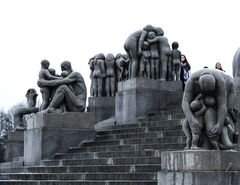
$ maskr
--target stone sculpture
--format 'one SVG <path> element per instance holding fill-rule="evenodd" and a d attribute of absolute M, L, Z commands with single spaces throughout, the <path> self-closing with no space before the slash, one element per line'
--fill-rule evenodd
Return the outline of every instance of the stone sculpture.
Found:
<path fill-rule="evenodd" d="M 94 57 L 90 59 L 88 63 L 90 70 L 90 77 L 91 81 L 90 90 L 90 96 L 94 96 L 93 90 L 94 92 L 93 87 L 93 72 L 94 68 L 93 65 Z"/>
<path fill-rule="evenodd" d="M 146 41 L 144 41 L 142 48 L 142 55 L 140 59 L 140 77 L 143 78 L 149 78 L 151 77 L 150 64 L 151 54 L 149 50 L 150 50 L 150 46 L 148 42 Z"/>
<path fill-rule="evenodd" d="M 116 85 L 116 69 L 115 58 L 113 54 L 111 53 L 110 53 L 106 55 L 105 61 L 106 71 L 106 75 L 105 86 L 106 96 L 115 96 L 116 88 L 115 89 Z"/>
<path fill-rule="evenodd" d="M 239 47 L 234 56 L 232 65 L 233 69 L 233 77 L 240 77 L 240 49 Z"/>
<path fill-rule="evenodd" d="M 116 66 L 117 82 L 128 79 L 129 73 L 129 60 L 128 55 L 119 53 L 120 54 L 117 54 L 115 58 Z"/>
<path fill-rule="evenodd" d="M 65 78 L 53 80 L 38 79 L 38 86 L 41 88 L 47 87 L 54 88 L 55 92 L 53 96 L 52 100 L 48 108 L 42 111 L 44 113 L 59 113 L 67 111 L 70 112 L 84 112 L 85 110 L 86 105 L 87 91 L 84 79 L 80 73 L 76 71 L 73 71 L 71 64 L 69 61 L 65 61 L 61 63 L 62 76 Z"/>
<path fill-rule="evenodd" d="M 236 96 L 236 91 L 234 83 L 232 77 L 218 70 L 205 68 L 193 73 L 187 81 L 183 97 L 182 104 L 183 111 L 186 117 L 183 123 L 183 130 L 187 137 L 186 145 L 186 149 L 196 150 L 197 149 L 214 149 L 216 150 L 233 149 L 236 145 L 238 138 L 238 133 L 235 126 L 236 119 L 233 108 Z"/>
<path fill-rule="evenodd" d="M 24 119 L 23 120 L 24 115 L 35 113 L 39 111 L 39 108 L 35 107 L 36 106 L 36 102 L 38 94 L 37 93 L 35 89 L 31 88 L 32 89 L 28 89 L 28 90 L 25 96 L 26 96 L 27 100 L 27 107 L 21 107 L 16 109 L 13 115 L 14 124 L 16 128 L 16 130 L 25 130 L 26 128 L 26 123 Z"/>
<path fill-rule="evenodd" d="M 148 32 L 156 30 L 155 29 L 153 26 L 149 25 L 147 25 L 141 30 L 135 32 L 130 35 L 125 42 L 124 47 L 125 51 L 126 49 L 127 54 L 129 57 L 129 78 L 134 78 L 138 76 L 139 64 L 139 63 L 140 58 L 138 57 L 142 55 L 142 47 L 143 43 L 147 36 Z"/>
<path fill-rule="evenodd" d="M 50 80 L 60 79 L 60 77 L 57 77 L 54 69 L 49 68 L 50 62 L 47 60 L 42 60 L 41 63 L 41 68 L 39 72 L 39 79 Z M 42 104 L 40 108 L 40 110 L 43 110 L 47 108 L 51 100 L 52 93 L 51 95 L 52 89 L 51 91 L 50 87 L 44 87 L 40 89 L 40 90 L 42 94 Z"/>
<path fill-rule="evenodd" d="M 104 84 L 104 80 L 106 76 L 105 63 L 105 55 L 101 53 L 95 56 L 93 62 L 93 96 L 95 97 L 99 97 L 103 96 Z"/>
<path fill-rule="evenodd" d="M 180 81 L 180 71 L 181 55 L 181 51 L 178 50 L 179 45 L 178 42 L 173 42 L 172 45 L 172 60 L 171 64 L 172 68 L 172 80 L 176 81 Z"/>
<path fill-rule="evenodd" d="M 160 55 L 160 59 L 161 63 L 160 68 L 160 80 L 164 81 L 168 80 L 168 74 L 171 74 L 171 65 L 169 64 L 171 55 L 171 50 L 170 46 L 168 42 L 168 40 L 164 35 L 163 37 L 163 32 L 162 35 L 158 35 L 154 38 L 152 39 L 148 39 L 148 41 L 151 45 L 152 44 L 156 42 L 158 43 L 158 47 Z"/>
<path fill-rule="evenodd" d="M 159 55 L 158 43 L 155 42 L 151 43 L 150 41 L 150 49 L 149 47 L 150 54 L 150 58 L 151 74 L 151 78 L 154 79 L 159 79 L 160 77 L 160 59 L 159 57 L 160 53 Z M 148 33 L 147 38 L 147 39 L 152 40 L 156 38 L 156 36 L 155 32 L 152 31 Z"/>

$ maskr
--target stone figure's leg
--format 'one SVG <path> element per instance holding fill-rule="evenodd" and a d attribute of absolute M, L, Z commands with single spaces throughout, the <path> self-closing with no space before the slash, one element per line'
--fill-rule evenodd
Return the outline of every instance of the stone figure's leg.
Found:
<path fill-rule="evenodd" d="M 216 112 L 212 107 L 208 107 L 204 115 L 204 120 L 206 132 L 206 135 L 209 136 L 209 134 L 211 130 L 216 123 Z M 210 138 L 208 137 L 208 140 L 211 145 L 213 149 L 218 150 L 219 150 L 219 145 L 218 147 L 219 140 L 218 142 L 219 138 L 220 137 L 214 138 Z"/>
<path fill-rule="evenodd" d="M 221 136 L 220 137 L 220 141 L 219 145 L 220 149 L 225 150 L 234 149 L 235 146 L 236 148 L 237 144 L 234 144 L 230 141 L 228 130 L 226 126 L 224 126 L 222 130 Z"/>
<path fill-rule="evenodd" d="M 153 59 L 155 60 L 156 74 L 156 79 L 160 79 L 160 68 L 159 63 L 160 65 L 160 59 L 158 58 Z"/>
<path fill-rule="evenodd" d="M 151 71 L 150 69 L 151 73 L 151 79 L 156 79 L 155 76 L 155 63 L 153 59 L 152 58 L 150 59 Z"/>
<path fill-rule="evenodd" d="M 162 63 L 161 68 L 161 76 L 160 80 L 165 81 L 167 77 L 167 68 L 168 56 L 164 55 L 161 55 L 161 65 Z"/>
<path fill-rule="evenodd" d="M 177 75 L 177 81 L 180 81 L 180 66 L 178 64 L 176 73 Z"/>
<path fill-rule="evenodd" d="M 93 84 L 93 96 L 96 97 L 98 96 L 98 90 L 97 92 L 98 86 L 98 82 L 97 84 L 98 79 L 97 78 L 93 78 L 93 82 L 92 80 Z"/>
<path fill-rule="evenodd" d="M 192 137 L 191 130 L 189 126 L 188 120 L 185 118 L 183 121 L 182 127 L 183 131 L 187 138 L 186 141 L 186 148 L 185 146 L 184 150 L 189 150 L 191 147 Z"/>
<path fill-rule="evenodd" d="M 198 150 L 203 148 L 199 147 L 199 142 L 201 134 L 193 134 L 192 132 L 192 141 L 191 150 Z M 201 133 L 203 129 L 203 123 L 204 119 L 203 121 L 203 116 L 199 116 L 197 120 L 198 120 L 198 123 Z"/>
<path fill-rule="evenodd" d="M 150 72 L 150 64 L 148 62 L 145 67 L 146 67 L 146 76 L 149 80 L 150 79 L 150 75 L 151 77 Z"/>
<path fill-rule="evenodd" d="M 106 77 L 105 83 L 106 81 L 105 85 L 105 89 L 107 98 L 109 95 L 110 97 L 110 78 L 112 77 Z"/>
<path fill-rule="evenodd" d="M 111 91 L 110 89 L 111 93 L 111 96 L 114 97 L 115 95 L 116 90 L 115 85 L 115 77 L 111 77 L 110 79 L 110 83 Z"/>
<path fill-rule="evenodd" d="M 40 108 L 40 110 L 44 110 L 48 107 L 50 98 L 51 97 L 51 93 L 49 88 L 41 88 L 42 98 L 42 104 Z"/>
<path fill-rule="evenodd" d="M 98 97 L 101 97 L 103 93 L 103 80 L 100 78 L 98 78 Z"/>

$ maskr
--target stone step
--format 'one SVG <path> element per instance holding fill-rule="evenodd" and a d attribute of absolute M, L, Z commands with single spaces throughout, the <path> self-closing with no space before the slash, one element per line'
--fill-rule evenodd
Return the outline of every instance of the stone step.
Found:
<path fill-rule="evenodd" d="M 175 150 L 173 149 L 180 150 L 184 149 L 185 145 L 185 143 L 180 143 L 176 144 L 170 143 L 163 143 L 165 144 L 159 143 L 152 143 L 150 144 L 140 144 L 133 145 L 135 144 L 129 145 L 119 145 L 105 146 L 87 147 L 69 147 L 69 153 L 89 152 L 93 152 L 114 151 L 133 151 L 151 149 L 156 149 L 154 150 L 160 149 L 165 150 L 170 149 Z"/>
<path fill-rule="evenodd" d="M 180 125 L 177 125 L 173 126 L 163 126 L 147 127 L 140 127 L 132 128 L 118 129 L 103 131 L 101 131 L 97 132 L 97 136 L 101 135 L 118 134 L 135 133 L 145 132 L 143 133 L 151 132 L 161 131 L 165 132 L 169 131 L 169 132 L 173 131 L 178 130 L 182 131 L 182 126 Z"/>
<path fill-rule="evenodd" d="M 131 139 L 154 138 L 167 138 L 171 137 L 173 138 L 177 137 L 181 138 L 184 137 L 185 139 L 185 134 L 184 136 L 183 131 L 179 131 L 177 132 L 175 131 L 171 132 L 158 131 L 156 132 L 150 132 L 144 133 L 146 132 L 134 133 L 118 134 L 100 135 L 96 135 L 96 141 L 117 140 L 115 139 Z M 168 133 L 171 133 L 172 136 L 166 136 L 170 134 Z M 177 133 L 177 136 L 174 136 L 174 133 Z"/>
<path fill-rule="evenodd" d="M 93 159 L 108 158 L 127 157 L 159 157 L 160 155 L 161 150 L 153 150 L 149 149 L 149 150 L 128 151 L 124 151 L 106 152 L 93 152 L 75 153 L 63 153 L 55 154 L 53 159 Z"/>
<path fill-rule="evenodd" d="M 72 173 L 87 172 L 91 173 L 102 172 L 156 172 L 161 170 L 161 164 L 139 164 L 135 165 L 136 164 L 132 165 L 85 165 L 65 166 L 34 166 L 30 167 L 14 168 L 4 168 L 0 169 L 0 173 Z"/>
<path fill-rule="evenodd" d="M 91 159 L 75 159 L 77 160 L 71 159 L 53 160 L 42 160 L 41 163 L 42 166 L 65 166 L 84 165 L 120 165 L 139 164 L 160 164 L 161 162 L 161 161 L 160 157 L 121 157 L 117 158 L 109 158 Z"/>
<path fill-rule="evenodd" d="M 86 172 L 88 173 L 4 173 L 0 174 L 0 178 L 2 179 L 11 180 L 156 180 L 157 178 L 157 172 L 132 172 L 134 173 L 129 172 L 125 173 L 126 172 L 117 172 L 105 173 L 101 172 L 97 173 L 90 173 Z"/>
<path fill-rule="evenodd" d="M 83 146 L 87 147 L 102 146 L 119 145 L 137 144 L 143 144 L 160 143 L 180 143 L 185 142 L 184 136 L 180 133 L 182 132 L 180 130 L 179 132 L 181 136 L 176 136 L 164 137 L 164 134 L 167 134 L 160 131 L 158 137 L 145 138 L 141 138 L 121 139 L 113 139 L 97 140 L 93 142 L 86 142 L 80 145 L 83 147 Z M 176 133 L 176 131 L 173 132 Z"/>
<path fill-rule="evenodd" d="M 72 181 L 74 180 L 69 180 L 59 181 L 61 180 L 44 181 L 32 180 L 26 181 L 18 180 L 8 181 L 0 180 L 0 184 L 3 185 L 158 185 L 157 180 L 138 180 L 134 181 L 128 180 L 99 180 L 95 181 L 85 180 L 78 180 Z"/>
<path fill-rule="evenodd" d="M 147 120 L 139 122 L 132 123 L 130 124 L 115 125 L 100 127 L 102 128 L 97 130 L 99 131 L 106 131 L 118 129 L 133 128 L 144 127 L 148 127 L 165 126 L 171 126 L 182 125 L 182 119 L 174 119 L 172 120 L 157 120 L 155 121 Z"/>

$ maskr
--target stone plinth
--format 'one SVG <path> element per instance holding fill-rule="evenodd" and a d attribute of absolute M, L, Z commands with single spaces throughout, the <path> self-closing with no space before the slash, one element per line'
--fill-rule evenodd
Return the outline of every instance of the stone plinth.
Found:
<path fill-rule="evenodd" d="M 18 157 L 23 156 L 24 152 L 24 131 L 16 131 L 14 132 L 9 132 L 8 136 L 8 140 L 7 138 L 6 143 L 5 155 L 4 160 L 6 161 L 12 161 L 14 157 L 15 158 Z"/>
<path fill-rule="evenodd" d="M 161 158 L 162 170 L 177 171 L 230 171 L 228 170 L 235 171 L 240 171 L 240 153 L 235 151 L 224 151 L 204 150 L 189 150 L 185 151 L 165 151 L 161 153 Z"/>
<path fill-rule="evenodd" d="M 96 123 L 98 122 L 109 118 L 115 116 L 115 97 L 91 97 L 87 100 L 89 101 L 88 106 L 88 110 L 89 112 L 93 112 L 95 117 Z"/>
<path fill-rule="evenodd" d="M 157 177 L 158 181 L 158 185 L 209 185 L 207 184 L 216 185 L 240 185 L 240 153 L 236 151 L 231 151 L 197 150 L 194 151 L 190 150 L 184 151 L 165 151 L 161 153 L 161 157 L 162 171 L 159 171 Z"/>
<path fill-rule="evenodd" d="M 45 159 L 52 157 L 55 153 L 59 153 L 66 152 L 68 148 L 72 146 L 76 146 L 83 141 L 92 140 L 95 138 L 95 134 L 94 127 L 95 121 L 93 113 L 86 113 L 70 112 L 60 114 L 47 114 L 39 113 L 35 115 L 27 121 L 27 129 L 24 133 L 24 161 L 26 165 L 33 165 L 40 164 L 40 160 Z"/>
<path fill-rule="evenodd" d="M 159 111 L 162 108 L 168 106 L 180 106 L 182 101 L 182 97 L 183 93 L 181 89 L 181 82 L 171 81 L 161 81 L 150 79 L 138 78 L 135 78 L 124 81 L 118 83 L 118 91 L 116 95 L 116 120 L 117 124 L 125 124 L 134 121 L 136 118 L 144 116 L 149 112 Z"/>

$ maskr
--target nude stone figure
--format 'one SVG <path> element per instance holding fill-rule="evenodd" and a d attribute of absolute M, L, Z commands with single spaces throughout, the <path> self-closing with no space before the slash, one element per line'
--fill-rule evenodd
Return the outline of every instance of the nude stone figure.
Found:
<path fill-rule="evenodd" d="M 165 36 L 161 35 L 160 35 L 152 39 L 148 39 L 148 42 L 151 44 L 156 42 L 158 43 L 158 47 L 160 55 L 160 63 L 161 61 L 160 70 L 160 80 L 165 81 L 168 79 L 167 74 L 170 73 L 171 75 L 171 71 L 169 63 L 171 58 L 171 50 L 170 46 L 168 42 L 168 40 Z"/>
<path fill-rule="evenodd" d="M 179 45 L 178 42 L 173 42 L 172 45 L 172 58 L 171 56 L 172 60 L 171 64 L 172 70 L 172 80 L 176 81 L 180 81 L 180 69 L 181 65 L 180 67 L 181 59 L 181 51 L 178 50 Z"/>
<path fill-rule="evenodd" d="M 106 73 L 106 78 L 105 85 L 106 95 L 107 97 L 111 96 L 115 96 L 116 86 L 116 72 L 115 68 L 116 70 L 115 58 L 113 54 L 109 53 L 110 54 L 107 54 L 105 59 Z"/>
<path fill-rule="evenodd" d="M 223 143 L 222 141 L 226 141 L 230 137 L 227 133 L 223 131 L 225 125 L 225 121 L 227 114 L 232 114 L 235 100 L 236 96 L 236 91 L 234 83 L 232 77 L 218 70 L 206 68 L 193 73 L 187 81 L 183 97 L 182 105 L 183 111 L 186 116 L 186 120 L 189 124 L 190 132 L 194 135 L 199 135 L 203 134 L 207 139 L 212 149 L 218 150 L 221 149 L 221 144 L 225 145 L 229 147 L 227 143 Z M 204 105 L 206 106 L 206 110 L 202 116 L 204 128 L 202 129 L 199 125 L 199 121 L 194 114 L 194 112 L 191 107 L 191 104 L 194 100 L 200 93 L 203 95 L 204 101 Z M 189 132 L 189 130 L 184 130 L 185 133 Z M 187 127 L 183 127 L 183 129 L 187 129 Z M 187 138 L 190 133 L 187 134 Z M 188 148 L 190 146 L 185 146 Z"/>
<path fill-rule="evenodd" d="M 130 61 L 129 68 L 129 76 L 130 78 L 134 78 L 138 76 L 139 64 L 140 57 L 142 54 L 142 47 L 143 43 L 147 36 L 148 32 L 156 30 L 155 29 L 153 26 L 149 25 L 147 25 L 141 30 L 135 32 L 130 35 L 125 42 L 124 47 L 128 56 L 129 56 L 129 63 Z"/>
<path fill-rule="evenodd" d="M 61 69 L 64 73 L 66 78 L 54 80 L 50 80 L 39 79 L 38 82 L 38 86 L 42 88 L 43 87 L 51 87 L 56 89 L 55 95 L 54 95 L 50 104 L 46 109 L 41 112 L 46 113 L 61 113 L 65 111 L 72 112 L 84 112 L 86 107 L 87 90 L 86 87 L 85 82 L 82 76 L 79 72 L 73 70 L 70 62 L 69 61 L 65 61 L 61 63 Z"/>
<path fill-rule="evenodd" d="M 28 89 L 28 90 L 25 96 L 26 96 L 27 100 L 27 107 L 25 107 L 17 108 L 14 113 L 13 116 L 14 125 L 16 126 L 16 130 L 25 130 L 26 128 L 26 124 L 23 119 L 24 116 L 30 114 L 35 113 L 39 111 L 39 109 L 38 107 L 34 107 L 36 106 L 36 102 L 38 94 L 37 93 L 35 89 Z"/>

